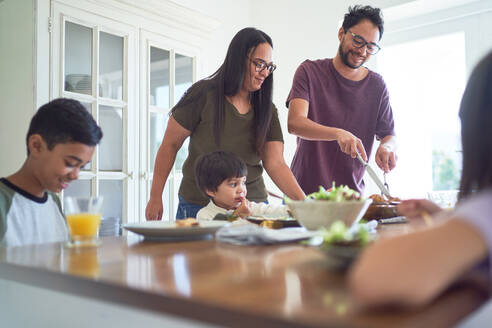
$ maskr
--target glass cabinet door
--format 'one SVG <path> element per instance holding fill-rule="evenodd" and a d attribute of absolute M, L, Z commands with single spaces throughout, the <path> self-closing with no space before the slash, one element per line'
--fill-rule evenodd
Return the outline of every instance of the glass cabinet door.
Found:
<path fill-rule="evenodd" d="M 155 161 L 160 146 L 168 123 L 171 108 L 175 105 L 186 91 L 195 81 L 195 57 L 190 55 L 183 55 L 178 53 L 171 47 L 166 47 L 163 42 L 145 42 L 141 51 L 147 53 L 148 60 L 144 69 L 148 74 L 146 78 L 148 87 L 146 104 L 148 115 L 144 116 L 148 127 L 148 134 L 143 136 L 144 140 L 148 140 L 148 154 L 145 166 L 148 171 L 142 176 L 146 177 L 144 184 L 147 192 L 140 197 L 143 197 L 141 215 L 144 215 L 145 206 L 150 194 L 150 190 L 153 178 Z M 181 170 L 184 161 L 188 154 L 188 138 L 177 154 L 174 166 L 169 175 L 165 185 L 162 197 L 164 209 L 163 220 L 174 220 L 178 202 L 178 188 L 182 177 Z"/>
<path fill-rule="evenodd" d="M 82 170 L 79 175 L 79 180 L 72 182 L 69 187 L 64 191 L 64 195 L 77 196 L 102 195 L 104 199 L 102 214 L 104 223 L 106 218 L 111 218 L 112 222 L 123 223 L 128 222 L 129 207 L 135 208 L 138 203 L 135 199 L 128 204 L 128 180 L 131 170 L 134 166 L 131 159 L 128 155 L 129 143 L 128 137 L 132 128 L 129 123 L 128 81 L 130 81 L 127 59 L 129 55 L 128 41 L 130 36 L 128 32 L 114 28 L 109 21 L 108 26 L 84 16 L 84 21 L 62 15 L 63 19 L 60 28 L 64 40 L 60 66 L 62 67 L 61 96 L 79 100 L 92 115 L 103 131 L 103 137 L 94 154 L 89 165 Z M 120 233 L 119 229 L 113 231 Z"/>
<path fill-rule="evenodd" d="M 64 82 L 64 90 L 76 93 L 91 95 L 92 91 L 92 65 L 93 61 L 92 59 L 93 29 L 85 26 L 66 21 L 65 24 L 65 63 L 64 67 L 65 71 Z"/>

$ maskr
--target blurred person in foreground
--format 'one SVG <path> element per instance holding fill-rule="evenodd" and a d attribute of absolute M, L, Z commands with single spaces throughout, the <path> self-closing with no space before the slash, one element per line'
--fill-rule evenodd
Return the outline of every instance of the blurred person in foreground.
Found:
<path fill-rule="evenodd" d="M 352 268 L 349 277 L 350 290 L 358 302 L 366 306 L 374 306 L 390 304 L 403 305 L 421 305 L 429 303 L 450 285 L 466 274 L 474 270 L 488 269 L 489 279 L 491 272 L 490 259 L 492 252 L 492 151 L 492 51 L 478 64 L 472 73 L 463 96 L 459 113 L 461 124 L 463 159 L 463 166 L 457 207 L 452 211 L 444 211 L 428 200 L 409 200 L 402 202 L 399 208 L 401 213 L 411 218 L 428 215 L 445 216 L 431 227 L 403 235 L 378 241 L 366 249 Z"/>

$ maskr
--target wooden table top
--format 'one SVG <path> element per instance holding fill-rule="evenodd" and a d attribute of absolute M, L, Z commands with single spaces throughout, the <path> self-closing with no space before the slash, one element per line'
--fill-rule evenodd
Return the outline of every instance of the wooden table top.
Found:
<path fill-rule="evenodd" d="M 102 245 L 96 248 L 75 249 L 67 248 L 62 244 L 51 244 L 0 249 L 0 278 L 87 297 L 91 297 L 160 313 L 177 315 L 205 322 L 229 326 L 248 327 L 307 327 L 330 326 L 371 327 L 438 327 L 451 326 L 475 310 L 488 299 L 488 295 L 471 283 L 464 283 L 454 286 L 433 303 L 423 308 L 412 310 L 363 311 L 357 307 L 348 294 L 344 272 L 333 269 L 330 258 L 316 247 L 309 247 L 295 243 L 271 246 L 238 246 L 216 242 L 212 240 L 159 242 L 143 240 L 140 236 L 102 238 Z M 395 225 L 394 230 L 406 228 L 401 225 Z"/>

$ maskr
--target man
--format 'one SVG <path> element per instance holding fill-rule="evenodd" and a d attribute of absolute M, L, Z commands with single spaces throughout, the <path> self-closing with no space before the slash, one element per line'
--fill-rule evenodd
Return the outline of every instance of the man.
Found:
<path fill-rule="evenodd" d="M 388 172 L 394 168 L 396 163 L 394 128 L 393 116 L 385 83 L 380 75 L 361 66 L 380 50 L 379 42 L 384 30 L 380 9 L 367 6 L 352 6 L 349 10 L 338 33 L 340 43 L 338 52 L 333 59 L 307 60 L 300 65 L 295 74 L 292 87 L 285 105 L 289 108 L 288 125 L 289 132 L 298 136 L 297 148 L 291 167 L 303 191 L 307 194 L 318 190 L 319 186 L 330 187 L 334 181 L 337 185 L 344 184 L 362 193 L 364 187 L 364 166 L 355 158 L 358 152 L 366 162 L 371 153 L 374 137 L 381 141 L 376 153 L 376 163 L 384 172 Z"/>

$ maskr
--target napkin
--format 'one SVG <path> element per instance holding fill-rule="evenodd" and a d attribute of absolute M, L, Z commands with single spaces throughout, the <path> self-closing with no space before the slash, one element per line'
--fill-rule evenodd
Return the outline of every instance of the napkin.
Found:
<path fill-rule="evenodd" d="M 315 231 L 309 231 L 302 227 L 275 229 L 270 229 L 261 227 L 255 224 L 247 223 L 249 224 L 239 224 L 226 226 L 218 230 L 215 236 L 217 241 L 239 245 L 260 245 L 282 243 L 302 240 L 311 238 L 317 234 Z"/>

